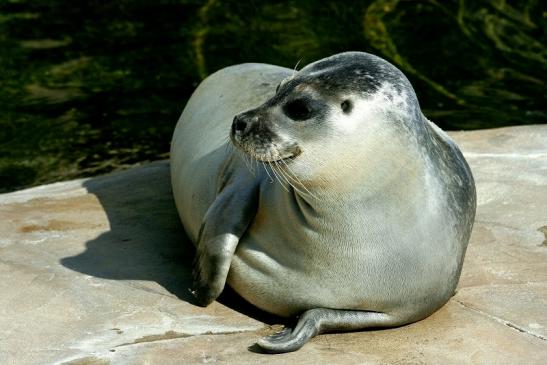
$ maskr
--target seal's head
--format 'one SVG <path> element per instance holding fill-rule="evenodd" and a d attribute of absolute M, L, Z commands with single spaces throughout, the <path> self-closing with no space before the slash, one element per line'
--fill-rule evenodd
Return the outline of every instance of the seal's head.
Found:
<path fill-rule="evenodd" d="M 232 124 L 231 139 L 235 146 L 257 160 L 273 164 L 288 166 L 298 179 L 311 185 L 337 178 L 346 180 L 348 173 L 355 177 L 355 169 L 366 171 L 379 166 L 378 161 L 392 153 L 399 153 L 417 139 L 423 126 L 420 109 L 414 92 L 408 80 L 395 66 L 380 58 L 370 54 L 358 52 L 347 52 L 320 60 L 305 67 L 280 83 L 274 96 L 259 107 L 236 115 Z M 382 169 L 390 166 L 383 161 Z"/>

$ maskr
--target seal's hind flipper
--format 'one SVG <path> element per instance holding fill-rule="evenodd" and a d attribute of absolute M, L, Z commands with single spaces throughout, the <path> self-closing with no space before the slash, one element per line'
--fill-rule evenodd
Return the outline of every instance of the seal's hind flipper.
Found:
<path fill-rule="evenodd" d="M 319 334 L 327 332 L 344 331 L 348 331 L 374 327 L 383 327 L 396 325 L 394 318 L 390 315 L 384 313 L 349 310 L 340 310 L 321 308 L 317 308 L 306 311 L 299 319 L 294 329 L 286 327 L 280 332 L 263 338 L 257 341 L 258 346 L 265 352 L 270 353 L 282 353 L 295 351 L 299 349 L 312 338 Z"/>

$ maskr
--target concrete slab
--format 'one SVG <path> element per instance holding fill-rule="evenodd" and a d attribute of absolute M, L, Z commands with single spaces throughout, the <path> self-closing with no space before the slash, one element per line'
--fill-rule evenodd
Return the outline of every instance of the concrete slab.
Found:
<path fill-rule="evenodd" d="M 0 364 L 188 364 L 211 363 L 243 364 L 328 363 L 346 364 L 527 363 L 547 364 L 547 178 L 547 126 L 527 126 L 478 131 L 451 133 L 461 146 L 472 168 L 477 184 L 479 202 L 476 225 L 472 235 L 457 295 L 442 309 L 423 321 L 400 328 L 318 336 L 297 353 L 278 355 L 257 354 L 252 346 L 257 338 L 271 332 L 279 320 L 256 310 L 229 292 L 208 308 L 195 307 L 188 291 L 193 250 L 183 232 L 171 198 L 168 163 L 162 161 L 107 176 L 48 185 L 0 196 Z"/>

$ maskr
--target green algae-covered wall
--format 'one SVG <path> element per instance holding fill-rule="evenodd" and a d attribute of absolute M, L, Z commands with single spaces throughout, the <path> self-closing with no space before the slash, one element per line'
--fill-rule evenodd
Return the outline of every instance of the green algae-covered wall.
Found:
<path fill-rule="evenodd" d="M 547 122 L 545 81 L 547 77 L 547 11 L 543 1 L 463 0 L 398 1 L 394 0 L 358 1 L 161 0 L 155 1 L 122 0 L 116 1 L 0 0 L 0 191 L 7 191 L 42 183 L 100 174 L 144 161 L 167 157 L 172 129 L 189 95 L 202 78 L 222 67 L 240 62 L 267 62 L 292 68 L 341 51 L 360 50 L 377 54 L 393 62 L 405 72 L 415 87 L 425 114 L 445 129 L 471 129 Z"/>

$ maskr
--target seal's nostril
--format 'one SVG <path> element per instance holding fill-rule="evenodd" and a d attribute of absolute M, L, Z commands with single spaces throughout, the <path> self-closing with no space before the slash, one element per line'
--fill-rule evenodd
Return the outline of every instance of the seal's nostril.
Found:
<path fill-rule="evenodd" d="M 236 116 L 234 119 L 232 126 L 234 132 L 241 133 L 242 133 L 246 130 L 247 124 L 247 123 L 243 121 L 238 117 Z"/>
<path fill-rule="evenodd" d="M 241 132 L 243 132 L 244 131 L 246 127 L 246 123 L 242 121 L 237 121 L 235 124 L 235 130 Z"/>

